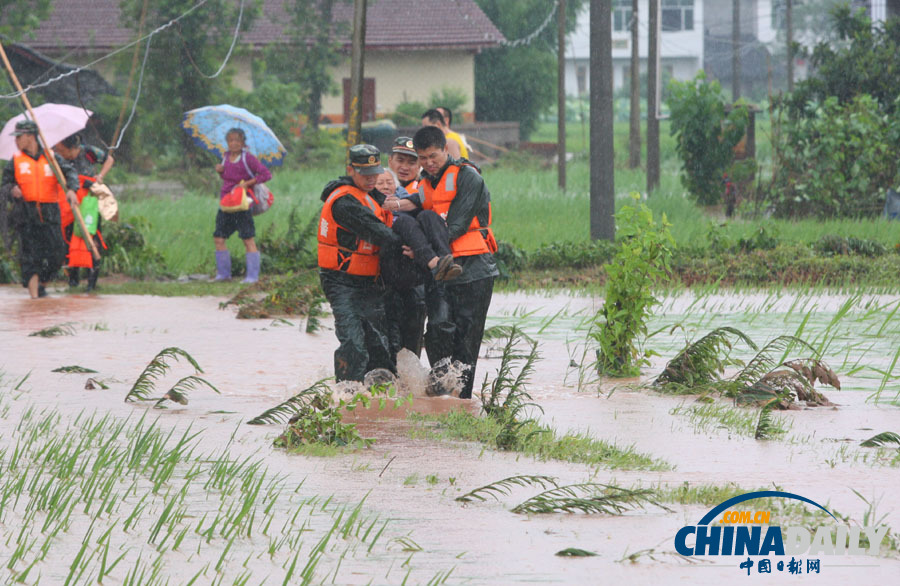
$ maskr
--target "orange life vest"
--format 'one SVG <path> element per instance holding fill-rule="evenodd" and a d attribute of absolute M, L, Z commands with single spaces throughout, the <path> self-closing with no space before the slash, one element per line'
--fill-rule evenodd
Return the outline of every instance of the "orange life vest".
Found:
<path fill-rule="evenodd" d="M 321 268 L 345 272 L 352 275 L 377 277 L 380 272 L 379 255 L 379 247 L 369 242 L 357 237 L 355 248 L 345 248 L 338 244 L 338 229 L 345 229 L 336 222 L 332 213 L 332 207 L 335 201 L 341 197 L 349 194 L 371 210 L 373 214 L 388 226 L 392 225 L 392 214 L 383 209 L 369 194 L 352 185 L 344 185 L 334 190 L 327 198 L 322 209 L 318 234 L 318 264 Z"/>
<path fill-rule="evenodd" d="M 406 191 L 410 194 L 413 194 L 418 192 L 418 188 L 419 182 L 418 180 L 413 180 L 405 187 Z"/>
<path fill-rule="evenodd" d="M 64 227 L 74 222 L 74 215 L 68 202 L 65 190 L 59 187 L 59 200 L 61 220 L 61 225 Z M 79 174 L 79 188 L 76 192 L 77 199 L 80 204 L 85 196 L 89 193 L 89 189 L 84 186 L 86 181 L 96 181 L 95 177 L 83 175 Z"/>
<path fill-rule="evenodd" d="M 58 183 L 44 152 L 37 160 L 19 151 L 14 157 L 15 177 L 16 182 L 21 190 L 25 201 L 43 203 L 57 203 L 59 199 Z"/>
<path fill-rule="evenodd" d="M 467 232 L 449 243 L 454 257 L 471 256 L 496 252 L 497 245 L 490 227 L 492 219 L 491 205 L 488 201 L 488 223 L 482 227 L 476 214 L 473 218 Z M 447 167 L 437 187 L 432 187 L 431 182 L 427 180 L 421 181 L 419 187 L 423 194 L 423 209 L 430 209 L 437 212 L 445 221 L 451 204 L 457 193 L 457 178 L 462 166 L 453 164 Z M 465 165 L 475 169 L 474 165 Z"/>
<path fill-rule="evenodd" d="M 80 267 L 89 268 L 94 268 L 94 263 L 91 251 L 88 247 L 85 240 L 78 236 L 73 235 L 69 244 L 69 251 L 67 256 L 68 262 L 67 266 L 70 268 Z M 99 230 L 96 234 L 103 249 L 108 249 Z"/>

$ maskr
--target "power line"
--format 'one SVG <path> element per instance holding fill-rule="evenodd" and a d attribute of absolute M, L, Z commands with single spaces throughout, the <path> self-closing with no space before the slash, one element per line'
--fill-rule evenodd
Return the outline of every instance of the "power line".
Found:
<path fill-rule="evenodd" d="M 24 88 L 21 92 L 17 92 L 10 94 L 0 95 L 0 99 L 14 99 L 31 90 L 44 87 L 87 69 L 133 46 L 138 43 L 149 39 L 155 35 L 172 26 L 210 1 L 208 0 L 201 0 L 201 1 L 177 17 L 155 29 L 148 34 L 125 45 L 85 65 L 79 67 L 38 84 L 32 84 Z"/>
<path fill-rule="evenodd" d="M 530 44 L 535 38 L 543 32 L 552 20 L 558 9 L 558 0 L 554 0 L 553 4 L 547 16 L 537 29 L 525 37 L 512 41 L 506 41 L 500 42 L 500 46 L 515 47 Z"/>

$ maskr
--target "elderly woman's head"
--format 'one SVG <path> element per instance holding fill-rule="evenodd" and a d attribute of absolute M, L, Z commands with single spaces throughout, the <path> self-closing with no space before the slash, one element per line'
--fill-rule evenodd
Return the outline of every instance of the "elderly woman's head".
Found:
<path fill-rule="evenodd" d="M 398 179 L 394 171 L 389 168 L 385 167 L 384 172 L 378 176 L 375 187 L 383 194 L 387 195 L 391 195 L 395 193 L 399 184 Z"/>

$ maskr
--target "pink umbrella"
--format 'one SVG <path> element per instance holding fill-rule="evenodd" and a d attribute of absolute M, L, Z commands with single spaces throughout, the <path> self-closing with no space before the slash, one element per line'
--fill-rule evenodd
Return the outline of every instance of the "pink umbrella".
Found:
<path fill-rule="evenodd" d="M 47 103 L 33 109 L 36 120 L 51 148 L 60 141 L 73 134 L 85 128 L 88 120 L 93 113 L 89 110 L 79 107 L 62 104 Z M 16 123 L 30 118 L 26 112 L 8 120 L 0 133 L 0 159 L 8 160 L 13 158 L 18 151 L 15 144 L 15 138 L 12 136 Z"/>

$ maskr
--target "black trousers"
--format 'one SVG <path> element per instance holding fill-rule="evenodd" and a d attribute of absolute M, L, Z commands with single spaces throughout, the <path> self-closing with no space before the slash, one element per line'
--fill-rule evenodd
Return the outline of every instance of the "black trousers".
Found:
<path fill-rule="evenodd" d="M 60 221 L 60 211 L 57 203 L 20 202 L 18 211 L 20 245 L 19 252 L 20 272 L 23 286 L 27 287 L 32 275 L 38 275 L 39 282 L 44 283 L 54 279 L 65 260 L 66 248 L 63 238 Z"/>
<path fill-rule="evenodd" d="M 491 302 L 494 278 L 489 277 L 457 285 L 437 285 L 434 292 L 427 294 L 428 310 L 428 330 L 425 335 L 425 347 L 431 365 L 448 356 L 471 367 L 464 376 L 461 398 L 470 398 L 475 380 L 475 372 L 487 314 Z M 443 288 L 443 295 L 434 294 Z"/>
<path fill-rule="evenodd" d="M 334 317 L 336 335 L 340 344 L 334 355 L 335 377 L 337 381 L 349 380 L 356 381 L 363 381 L 365 374 L 374 368 L 385 368 L 396 373 L 395 355 L 391 353 L 386 328 L 384 300 L 384 290 L 373 282 L 368 285 L 356 285 L 341 281 L 339 274 L 336 278 L 323 271 L 320 275 L 320 282 L 326 298 L 331 306 Z"/>

